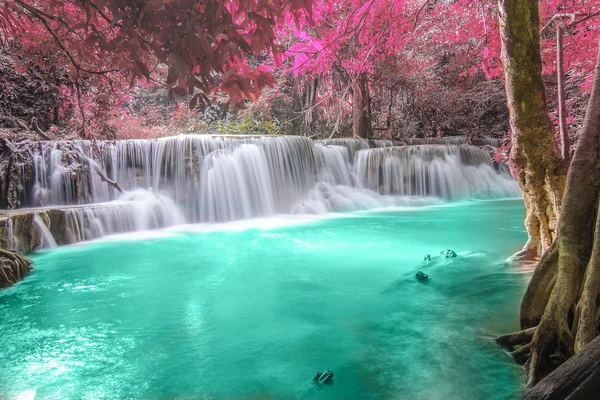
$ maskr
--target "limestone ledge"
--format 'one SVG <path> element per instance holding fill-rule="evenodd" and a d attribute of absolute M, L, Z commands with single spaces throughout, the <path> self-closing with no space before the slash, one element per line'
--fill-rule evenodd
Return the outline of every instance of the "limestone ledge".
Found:
<path fill-rule="evenodd" d="M 82 211 L 89 211 L 100 210 L 109 206 L 100 204 L 95 205 L 34 208 L 11 210 L 0 210 L 0 248 L 15 251 L 21 254 L 26 254 L 42 248 L 47 245 L 43 228 L 40 223 L 46 227 L 46 236 L 49 231 L 57 245 L 66 245 L 75 243 L 82 240 L 85 236 L 82 231 L 93 229 L 94 220 L 93 212 L 88 213 Z M 110 207 L 114 209 L 115 205 L 111 203 Z M 78 218 L 73 217 L 78 214 Z"/>

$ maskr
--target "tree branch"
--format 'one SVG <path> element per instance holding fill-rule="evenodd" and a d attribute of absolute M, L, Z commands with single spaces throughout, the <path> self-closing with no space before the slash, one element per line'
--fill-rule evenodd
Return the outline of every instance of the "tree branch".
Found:
<path fill-rule="evenodd" d="M 13 0 L 18 4 L 28 11 L 36 18 L 40 20 L 48 32 L 52 35 L 60 49 L 64 52 L 71 63 L 77 70 L 92 74 L 102 75 L 120 71 L 117 69 L 112 69 L 95 71 L 82 67 L 75 59 L 66 47 L 58 35 L 51 27 L 47 20 L 48 19 L 56 21 L 56 17 L 51 16 L 44 12 L 25 3 L 20 0 Z"/>
<path fill-rule="evenodd" d="M 420 15 L 428 4 L 429 4 L 430 0 L 426 0 L 421 7 L 420 7 L 415 16 L 415 22 L 414 20 L 413 30 L 415 30 L 417 26 L 419 18 Z"/>
<path fill-rule="evenodd" d="M 600 15 L 600 10 L 586 14 L 572 13 L 559 13 L 552 16 L 540 31 L 540 34 L 544 32 L 553 22 L 559 19 L 570 19 L 570 22 L 566 23 L 564 27 L 574 27 L 580 23 L 585 21 L 596 16 Z M 581 19 L 577 20 L 578 17 L 581 17 Z"/>
<path fill-rule="evenodd" d="M 36 117 L 33 117 L 31 122 L 35 132 L 39 134 L 43 139 L 47 140 L 51 140 L 53 139 L 46 134 L 45 134 L 38 125 Z"/>
<path fill-rule="evenodd" d="M 77 153 L 86 160 L 90 163 L 90 165 L 94 170 L 103 182 L 107 183 L 112 186 L 117 190 L 123 194 L 124 191 L 117 182 L 108 178 L 98 163 L 89 157 L 84 154 L 80 149 L 76 148 Z"/>

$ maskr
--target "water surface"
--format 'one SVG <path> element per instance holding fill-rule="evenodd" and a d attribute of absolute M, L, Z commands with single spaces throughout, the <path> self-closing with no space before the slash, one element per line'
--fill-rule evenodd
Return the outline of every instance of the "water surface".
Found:
<path fill-rule="evenodd" d="M 464 202 L 448 206 L 353 214 L 289 225 L 252 228 L 254 222 L 242 224 L 243 229 L 213 229 L 200 233 L 188 228 L 136 240 L 107 241 L 62 248 L 34 256 L 36 267 L 30 278 L 0 293 L 0 398 L 73 399 L 420 399 L 427 400 L 478 399 L 495 400 L 516 398 L 524 381 L 521 371 L 489 338 L 517 328 L 517 309 L 528 277 L 503 261 L 525 242 L 522 203 L 511 201 Z M 331 368 L 336 375 L 332 386 L 316 387 L 311 380 L 316 372 Z M 447 247 L 459 253 L 456 259 L 442 259 L 436 255 Z M 417 282 L 413 276 L 421 269 L 431 277 L 428 283 Z M 431 254 L 434 261 L 424 266 L 423 255 Z"/>

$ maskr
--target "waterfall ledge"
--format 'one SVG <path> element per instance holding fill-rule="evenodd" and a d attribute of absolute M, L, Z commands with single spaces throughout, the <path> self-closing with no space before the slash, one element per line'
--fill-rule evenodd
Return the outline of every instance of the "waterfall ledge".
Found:
<path fill-rule="evenodd" d="M 219 136 L 190 134 L 151 140 L 24 142 L 0 141 L 0 207 L 11 210 L 0 210 L 0 247 L 25 254 L 40 249 L 95 239 L 108 235 L 163 228 L 179 224 L 216 223 L 287 214 L 318 214 L 390 207 L 410 207 L 472 198 L 485 199 L 519 197 L 518 186 L 507 172 L 495 167 L 488 149 L 464 145 L 461 138 L 449 140 L 450 144 L 422 144 L 403 146 L 392 140 L 336 139 L 317 141 L 297 136 Z"/>

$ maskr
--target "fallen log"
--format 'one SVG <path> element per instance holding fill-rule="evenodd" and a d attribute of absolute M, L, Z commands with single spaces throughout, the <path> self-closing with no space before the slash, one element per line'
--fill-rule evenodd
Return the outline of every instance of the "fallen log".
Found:
<path fill-rule="evenodd" d="M 521 400 L 591 400 L 600 398 L 600 336 L 585 346 L 581 351 L 557 368 L 538 383 L 523 396 Z"/>
<path fill-rule="evenodd" d="M 102 181 L 110 185 L 123 194 L 123 190 L 117 182 L 108 178 L 98 163 L 85 155 L 81 150 L 77 149 L 78 154 L 84 159 L 88 161 L 101 180 Z"/>

